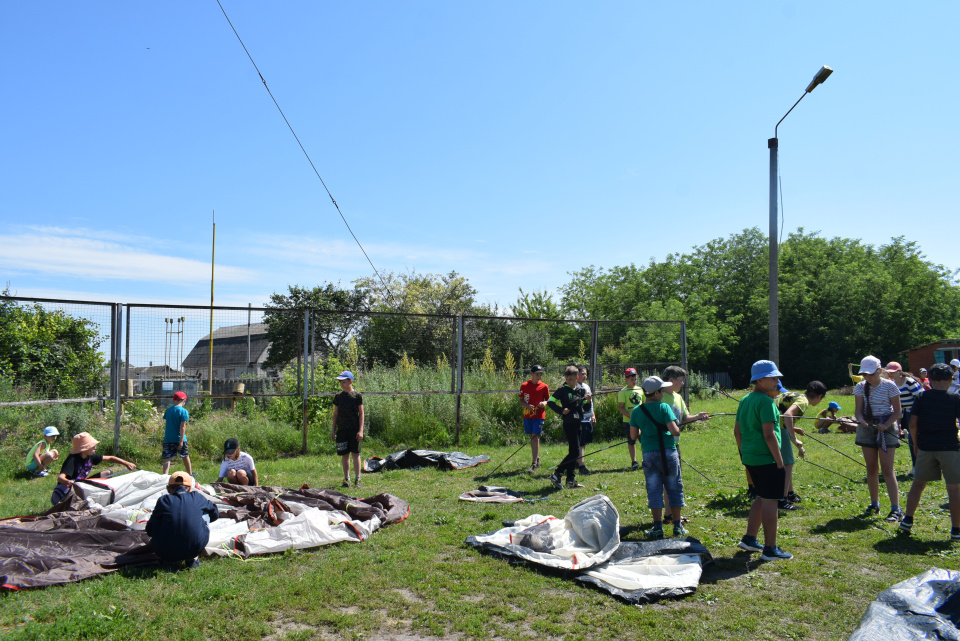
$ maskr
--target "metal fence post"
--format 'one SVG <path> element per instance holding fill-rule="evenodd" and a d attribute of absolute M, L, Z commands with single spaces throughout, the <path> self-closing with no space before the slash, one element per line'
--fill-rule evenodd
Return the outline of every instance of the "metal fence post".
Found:
<path fill-rule="evenodd" d="M 595 399 L 598 393 L 597 386 L 597 373 L 596 375 L 599 337 L 598 331 L 599 325 L 599 321 L 592 321 L 591 336 L 591 348 L 589 366 L 589 385 Z"/>
<path fill-rule="evenodd" d="M 120 328 L 122 324 L 122 305 L 113 303 L 112 308 L 111 335 L 111 390 L 114 403 L 114 435 L 113 454 L 118 455 L 120 440 L 120 429 L 123 410 L 123 405 L 120 396 L 120 386 L 118 378 L 120 370 L 120 363 L 122 343 L 120 336 Z"/>
<path fill-rule="evenodd" d="M 689 377 L 687 350 L 686 329 L 685 320 L 680 320 L 681 336 L 681 367 L 688 372 Z M 683 389 L 683 394 L 684 402 L 689 406 L 689 385 L 685 385 Z"/>
<path fill-rule="evenodd" d="M 463 340 L 464 328 L 464 318 L 461 313 L 458 318 L 457 346 L 456 361 L 459 374 L 457 378 L 456 407 L 455 430 L 455 445 L 459 445 L 459 441 L 461 424 L 461 413 L 462 395 L 464 384 Z"/>
<path fill-rule="evenodd" d="M 452 330 L 452 354 L 453 358 L 451 364 L 451 380 L 450 393 L 456 393 L 457 369 L 457 365 L 458 361 L 456 356 L 458 348 L 458 338 L 460 334 L 458 324 L 458 317 L 451 317 Z"/>
<path fill-rule="evenodd" d="M 306 375 L 306 369 L 310 330 L 310 310 L 304 310 L 303 339 L 303 352 L 304 356 L 303 363 L 302 406 L 302 455 L 307 453 L 308 408 L 308 389 Z"/>

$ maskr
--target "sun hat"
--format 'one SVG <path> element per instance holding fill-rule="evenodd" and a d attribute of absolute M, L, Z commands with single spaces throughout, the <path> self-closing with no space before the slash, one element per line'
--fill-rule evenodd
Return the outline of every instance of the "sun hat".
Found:
<path fill-rule="evenodd" d="M 193 490 L 194 484 L 194 479 L 189 474 L 184 471 L 177 471 L 171 475 L 168 481 L 168 486 L 182 486 L 186 487 L 188 492 Z"/>
<path fill-rule="evenodd" d="M 834 402 L 830 402 L 828 405 L 828 409 L 836 411 L 842 410 L 842 408 L 838 403 Z"/>
<path fill-rule="evenodd" d="M 892 361 L 887 364 L 886 368 L 885 368 L 887 372 L 894 372 L 903 371 L 902 365 L 898 362 Z"/>
<path fill-rule="evenodd" d="M 239 444 L 238 439 L 234 438 L 230 438 L 225 441 L 223 455 L 232 455 L 239 448 Z"/>
<path fill-rule="evenodd" d="M 788 392 L 788 390 L 783 386 L 782 382 L 778 380 L 777 383 L 777 388 L 778 392 L 784 394 Z"/>
<path fill-rule="evenodd" d="M 530 374 L 537 373 L 542 373 L 545 371 L 543 366 L 536 364 L 538 365 L 533 365 L 530 370 Z"/>
<path fill-rule="evenodd" d="M 637 376 L 638 374 L 636 369 L 632 368 L 627 368 L 625 371 L 624 376 L 626 377 L 633 376 Z"/>
<path fill-rule="evenodd" d="M 87 432 L 81 432 L 73 437 L 72 442 L 71 454 L 78 454 L 82 451 L 90 448 L 98 444 L 100 442 L 94 438 Z"/>
<path fill-rule="evenodd" d="M 336 380 L 349 380 L 353 381 L 354 377 L 353 373 L 347 370 L 343 371 L 339 375 Z"/>
<path fill-rule="evenodd" d="M 751 368 L 751 382 L 755 381 L 762 378 L 773 377 L 781 377 L 783 375 L 772 361 L 766 360 L 761 360 L 754 363 Z"/>
<path fill-rule="evenodd" d="M 59 430 L 54 426 L 49 426 L 44 428 L 43 433 L 44 437 L 55 436 L 59 436 Z"/>
<path fill-rule="evenodd" d="M 652 394 L 663 389 L 668 389 L 673 387 L 673 383 L 667 382 L 656 376 L 648 377 L 642 382 L 641 387 L 646 394 Z"/>
<path fill-rule="evenodd" d="M 937 363 L 932 366 L 929 371 L 929 379 L 932 381 L 945 381 L 952 380 L 953 374 L 949 366 L 943 363 Z"/>
<path fill-rule="evenodd" d="M 871 355 L 863 358 L 859 368 L 859 374 L 872 374 L 881 369 L 881 361 L 876 357 Z"/>
<path fill-rule="evenodd" d="M 182 391 L 178 391 L 173 394 L 174 401 L 175 400 L 179 402 L 187 399 L 187 394 Z"/>

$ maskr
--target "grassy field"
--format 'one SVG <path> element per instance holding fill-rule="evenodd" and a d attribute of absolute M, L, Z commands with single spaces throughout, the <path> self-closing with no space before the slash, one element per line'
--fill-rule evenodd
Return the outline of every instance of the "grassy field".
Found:
<path fill-rule="evenodd" d="M 77 584 L 8 594 L 1 599 L 0 634 L 5 639 L 274 639 L 597 639 L 842 639 L 851 633 L 868 605 L 882 589 L 934 566 L 956 568 L 960 562 L 960 546 L 949 542 L 949 517 L 939 506 L 946 498 L 943 483 L 928 485 L 911 539 L 898 536 L 892 523 L 856 517 L 869 501 L 862 467 L 809 438 L 806 447 L 809 459 L 856 480 L 856 484 L 798 460 L 795 483 L 805 509 L 780 517 L 780 545 L 796 555 L 793 561 L 764 563 L 735 547 L 744 530 L 748 506 L 732 433 L 733 417 L 718 417 L 682 436 L 689 531 L 709 548 L 717 563 L 704 574 L 698 593 L 686 599 L 636 607 L 552 573 L 487 557 L 464 545 L 466 536 L 497 530 L 502 522 L 537 513 L 563 516 L 574 503 L 597 492 L 608 495 L 619 509 L 626 539 L 638 539 L 650 522 L 642 473 L 629 471 L 626 446 L 612 448 L 587 459 L 595 474 L 582 478 L 584 489 L 555 491 L 545 471 L 529 476 L 529 450 L 521 451 L 487 480 L 547 499 L 523 504 L 489 505 L 458 502 L 458 493 L 474 488 L 517 447 L 471 446 L 469 454 L 490 454 L 490 464 L 459 472 L 397 471 L 365 476 L 361 497 L 388 491 L 411 503 L 410 518 L 375 534 L 369 541 L 241 561 L 225 558 L 210 559 L 190 573 L 169 574 L 155 570 L 124 571 Z M 264 483 L 282 486 L 337 487 L 341 476 L 338 457 L 256 458 Z M 4 472 L 0 477 L 0 517 L 44 511 L 54 479 L 25 480 Z M 813 435 L 857 459 L 852 435 Z M 734 400 L 694 401 L 694 411 L 733 412 Z M 554 440 L 540 454 L 546 466 L 557 464 L 567 448 Z M 211 482 L 217 474 L 216 460 L 195 460 L 198 479 Z M 898 451 L 898 471 L 903 475 L 910 468 L 907 450 Z M 135 462 L 149 469 L 160 468 L 153 459 Z M 901 475 L 903 503 L 909 482 Z M 371 448 L 364 455 L 390 453 Z"/>

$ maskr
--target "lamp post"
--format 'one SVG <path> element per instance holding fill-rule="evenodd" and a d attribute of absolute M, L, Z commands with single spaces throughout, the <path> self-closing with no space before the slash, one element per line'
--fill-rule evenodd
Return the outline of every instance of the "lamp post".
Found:
<path fill-rule="evenodd" d="M 777 235 L 778 226 L 777 217 L 778 207 L 777 203 L 778 191 L 777 179 L 778 169 L 778 144 L 777 131 L 780 124 L 806 95 L 812 92 L 814 88 L 825 81 L 834 72 L 829 66 L 823 66 L 817 73 L 807 87 L 804 93 L 780 120 L 775 127 L 775 136 L 767 141 L 770 152 L 769 219 L 769 360 L 780 365 L 779 352 L 778 286 L 778 265 L 779 251 Z"/>

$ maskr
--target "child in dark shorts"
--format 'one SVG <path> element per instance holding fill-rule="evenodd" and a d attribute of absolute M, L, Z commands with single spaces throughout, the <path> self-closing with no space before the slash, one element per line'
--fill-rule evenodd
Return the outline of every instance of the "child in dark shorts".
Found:
<path fill-rule="evenodd" d="M 738 408 L 734 431 L 742 462 L 746 466 L 758 495 L 751 506 L 746 533 L 738 545 L 741 549 L 753 552 L 762 552 L 761 559 L 767 561 L 778 559 L 793 559 L 791 554 L 782 550 L 777 544 L 778 501 L 782 498 L 786 476 L 781 450 L 779 422 L 780 416 L 776 403 L 770 395 L 776 392 L 781 374 L 772 361 L 760 360 L 751 367 L 751 380 L 755 385 L 754 391 L 742 399 Z M 762 547 L 757 538 L 761 525 L 764 529 L 765 541 Z"/>
<path fill-rule="evenodd" d="M 337 378 L 342 391 L 334 397 L 333 428 L 330 436 L 336 444 L 337 452 L 341 457 L 344 478 L 341 487 L 350 487 L 349 480 L 350 459 L 353 459 L 355 474 L 354 487 L 362 487 L 360 462 L 361 442 L 363 438 L 364 411 L 362 399 L 362 395 L 353 388 L 354 375 L 349 371 L 343 371 Z"/>

